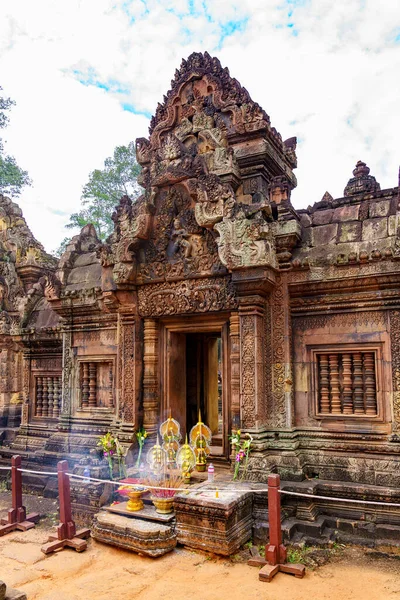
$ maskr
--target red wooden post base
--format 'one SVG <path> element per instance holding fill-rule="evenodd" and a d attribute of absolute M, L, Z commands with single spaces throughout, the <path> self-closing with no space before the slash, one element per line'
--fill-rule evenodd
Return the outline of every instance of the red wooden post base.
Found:
<path fill-rule="evenodd" d="M 70 492 L 70 483 L 68 473 L 68 465 L 67 461 L 60 461 L 58 464 L 58 483 L 60 510 L 60 522 L 57 528 L 57 535 L 52 535 L 48 537 L 48 542 L 42 546 L 41 550 L 45 555 L 65 548 L 70 547 L 80 552 L 84 551 L 87 547 L 86 539 L 90 536 L 90 529 L 83 529 L 76 531 L 75 523 L 72 519 Z"/>
<path fill-rule="evenodd" d="M 259 580 L 270 582 L 275 575 L 279 572 L 291 574 L 298 578 L 303 578 L 305 573 L 305 565 L 286 563 L 287 553 L 286 547 L 282 543 L 281 516 L 280 479 L 279 475 L 272 474 L 268 478 L 268 509 L 269 531 L 269 543 L 265 549 L 265 558 L 260 556 L 255 556 L 248 561 L 248 565 L 262 567 L 259 573 Z"/>
<path fill-rule="evenodd" d="M 15 530 L 26 531 L 34 527 L 41 516 L 37 513 L 33 513 L 26 515 L 26 510 L 22 503 L 22 474 L 20 470 L 21 466 L 21 457 L 18 455 L 12 457 L 11 462 L 12 501 L 12 508 L 8 510 L 8 515 L 7 519 L 1 519 L 0 532 L 0 537 Z"/>

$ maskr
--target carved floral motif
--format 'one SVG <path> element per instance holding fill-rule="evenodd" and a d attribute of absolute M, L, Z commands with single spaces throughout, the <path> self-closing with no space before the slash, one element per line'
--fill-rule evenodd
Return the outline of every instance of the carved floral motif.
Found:
<path fill-rule="evenodd" d="M 194 280 L 188 280 L 180 282 L 170 282 L 144 286 L 138 290 L 138 303 L 141 316 L 157 316 L 198 312 L 202 313 L 210 311 L 228 310 L 236 307 L 236 301 L 233 287 L 230 280 L 222 278 L 206 278 Z"/>

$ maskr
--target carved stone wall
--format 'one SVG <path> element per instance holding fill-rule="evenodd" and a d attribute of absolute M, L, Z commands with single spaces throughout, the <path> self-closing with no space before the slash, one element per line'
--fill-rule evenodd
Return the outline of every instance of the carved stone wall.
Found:
<path fill-rule="evenodd" d="M 388 315 L 383 311 L 365 311 L 329 315 L 325 314 L 293 318 L 293 338 L 295 371 L 296 425 L 334 430 L 340 429 L 357 431 L 373 426 L 376 432 L 390 432 L 392 417 L 392 399 L 391 368 L 396 359 L 396 328 L 397 312 L 390 311 L 390 337 Z M 355 356 L 355 366 L 356 388 L 350 387 L 351 398 L 346 402 L 346 406 L 358 406 L 359 402 L 364 402 L 363 381 L 368 375 L 369 363 L 363 366 L 362 357 L 372 355 L 375 366 L 374 377 L 376 388 L 373 392 L 374 402 L 377 408 L 373 411 L 344 410 L 339 419 L 333 415 L 323 416 L 318 407 L 318 386 L 323 385 L 326 377 L 333 377 L 334 381 L 329 387 L 327 400 L 323 394 L 322 400 L 325 406 L 332 402 L 336 405 L 348 393 L 345 389 L 342 395 L 340 386 L 347 383 L 347 364 L 343 373 L 339 370 L 337 356 Z M 322 351 L 326 357 L 326 367 L 322 365 L 323 375 L 322 384 L 318 377 L 319 357 Z M 393 367 L 393 385 L 396 385 L 396 368 Z"/>

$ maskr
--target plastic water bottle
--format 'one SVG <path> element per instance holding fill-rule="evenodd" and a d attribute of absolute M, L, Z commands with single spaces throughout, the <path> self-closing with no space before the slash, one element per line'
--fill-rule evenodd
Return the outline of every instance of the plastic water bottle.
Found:
<path fill-rule="evenodd" d="M 85 483 L 89 483 L 90 481 L 90 470 L 88 466 L 84 468 L 83 475 L 84 477 L 83 482 Z"/>
<path fill-rule="evenodd" d="M 208 482 L 213 483 L 214 481 L 214 466 L 210 463 L 208 467 Z"/>

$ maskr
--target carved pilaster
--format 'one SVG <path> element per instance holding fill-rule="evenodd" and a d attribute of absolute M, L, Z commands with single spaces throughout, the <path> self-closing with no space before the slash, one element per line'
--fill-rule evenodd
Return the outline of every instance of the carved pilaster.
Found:
<path fill-rule="evenodd" d="M 69 417 L 71 413 L 71 408 L 72 376 L 73 364 L 72 341 L 72 331 L 63 331 L 63 353 L 62 376 L 62 407 L 61 412 L 63 417 Z"/>
<path fill-rule="evenodd" d="M 389 312 L 390 318 L 390 333 L 391 343 L 392 365 L 393 393 L 393 432 L 400 432 L 400 313 L 397 309 Z"/>
<path fill-rule="evenodd" d="M 31 362 L 31 358 L 28 353 L 24 353 L 23 358 L 23 379 L 22 383 L 23 395 L 23 402 L 21 418 L 21 425 L 28 425 L 29 417 L 29 402 L 30 382 Z"/>
<path fill-rule="evenodd" d="M 120 314 L 118 331 L 119 341 L 118 371 L 117 376 L 117 395 L 116 399 L 118 407 L 118 414 L 125 424 L 130 424 L 130 429 L 137 424 L 138 418 L 141 381 L 142 365 L 140 321 L 136 319 L 130 314 L 128 315 Z"/>
<path fill-rule="evenodd" d="M 230 319 L 230 351 L 231 371 L 230 375 L 231 407 L 232 427 L 237 430 L 240 426 L 240 322 L 238 313 L 232 313 Z"/>
<path fill-rule="evenodd" d="M 265 424 L 266 412 L 265 380 L 264 373 L 265 366 L 263 336 L 264 330 L 264 312 L 262 298 L 259 305 L 246 303 L 242 301 L 239 306 L 240 330 L 240 392 L 241 426 L 245 429 L 257 429 Z"/>
<path fill-rule="evenodd" d="M 158 370 L 158 334 L 159 336 L 158 324 L 155 320 L 145 319 L 144 322 L 144 366 L 143 389 L 143 407 L 144 413 L 143 426 L 150 435 L 156 433 L 158 428 L 159 410 L 159 389 L 157 372 Z"/>
<path fill-rule="evenodd" d="M 268 424 L 274 428 L 288 427 L 292 426 L 293 420 L 293 384 L 292 367 L 291 344 L 291 327 L 286 275 L 281 274 L 276 277 L 276 286 L 272 293 L 271 310 L 272 344 L 272 400 L 270 409 L 268 416 Z"/>

